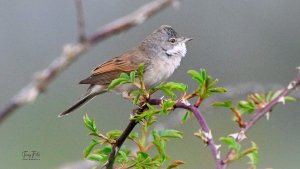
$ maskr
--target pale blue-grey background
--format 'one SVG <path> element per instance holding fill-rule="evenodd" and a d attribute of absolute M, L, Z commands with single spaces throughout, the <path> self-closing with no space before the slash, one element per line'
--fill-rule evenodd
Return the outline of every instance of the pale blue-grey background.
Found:
<path fill-rule="evenodd" d="M 58 119 L 57 115 L 79 97 L 85 91 L 85 86 L 77 85 L 78 81 L 89 75 L 89 71 L 99 64 L 131 47 L 136 45 L 147 35 L 162 24 L 170 24 L 181 34 L 195 38 L 188 46 L 188 53 L 181 66 L 170 80 L 181 82 L 193 83 L 185 73 L 188 69 L 201 67 L 207 69 L 208 73 L 220 80 L 220 85 L 236 85 L 241 83 L 254 82 L 261 84 L 273 84 L 286 85 L 296 74 L 295 67 L 300 66 L 300 1 L 296 0 L 187 0 L 182 2 L 179 9 L 169 8 L 160 13 L 138 27 L 133 28 L 128 32 L 115 36 L 94 47 L 50 84 L 45 94 L 41 95 L 34 104 L 25 106 L 16 112 L 0 125 L 0 168 L 25 169 L 54 169 L 69 162 L 73 162 L 82 159 L 82 151 L 88 144 L 90 140 L 82 121 L 83 114 L 87 113 L 96 119 L 98 127 L 105 131 L 113 129 L 123 129 L 127 123 L 128 115 L 132 107 L 130 103 L 113 94 L 106 94 L 94 100 L 84 108 L 70 116 Z M 12 96 L 31 80 L 33 73 L 42 69 L 61 53 L 63 44 L 77 40 L 76 14 L 73 0 L 54 1 L 50 0 L 0 0 L 0 78 L 0 107 L 4 106 Z M 292 169 L 299 168 L 300 138 L 299 134 L 300 122 L 299 102 L 276 107 L 272 113 L 270 121 L 263 119 L 247 134 L 249 140 L 254 140 L 259 146 L 260 163 L 257 168 Z M 184 131 L 184 140 L 173 140 L 168 147 L 168 151 L 174 159 L 183 159 L 186 163 L 182 168 L 192 169 L 205 168 L 213 168 L 210 152 L 193 134 L 199 128 L 195 120 L 191 120 L 183 126 L 177 125 L 176 129 Z M 94 32 L 98 27 L 127 14 L 141 5 L 150 1 L 142 0 L 121 0 L 107 1 L 85 0 L 84 5 L 88 33 Z M 216 138 L 237 130 L 237 126 L 230 121 L 231 113 L 218 109 L 204 113 L 211 128 Z M 39 161 L 23 161 L 21 154 L 25 150 L 34 150 L 39 151 L 41 156 Z M 247 168 L 244 160 L 229 167 L 233 169 Z"/>

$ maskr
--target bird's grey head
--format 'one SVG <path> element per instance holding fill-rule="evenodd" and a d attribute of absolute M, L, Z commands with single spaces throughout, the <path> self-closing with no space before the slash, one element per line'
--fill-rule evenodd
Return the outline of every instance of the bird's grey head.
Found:
<path fill-rule="evenodd" d="M 187 38 L 179 35 L 171 26 L 167 25 L 162 25 L 162 26 L 149 35 L 142 43 L 142 46 L 151 52 L 154 52 L 158 54 L 163 54 L 167 56 L 168 57 L 176 56 L 180 57 L 184 57 L 186 54 L 186 47 L 185 43 L 193 39 Z"/>

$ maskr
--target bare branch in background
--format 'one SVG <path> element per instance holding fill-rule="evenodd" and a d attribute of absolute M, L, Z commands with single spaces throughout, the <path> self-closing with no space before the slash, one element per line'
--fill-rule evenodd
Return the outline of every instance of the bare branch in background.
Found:
<path fill-rule="evenodd" d="M 82 43 L 86 41 L 86 33 L 85 24 L 84 13 L 82 0 L 75 0 L 76 9 L 77 13 L 77 19 L 79 35 L 79 42 L 83 42 Z"/>
<path fill-rule="evenodd" d="M 0 112 L 0 122 L 2 122 L 7 116 L 15 111 L 19 108 L 26 104 L 34 102 L 39 94 L 45 90 L 50 82 L 55 78 L 65 69 L 77 59 L 83 53 L 88 51 L 88 49 L 98 43 L 111 36 L 127 30 L 142 23 L 147 19 L 153 15 L 171 4 L 172 4 L 173 0 L 155 0 L 141 7 L 135 11 L 128 15 L 118 19 L 100 28 L 99 31 L 85 38 L 84 42 L 72 43 L 66 44 L 63 49 L 61 55 L 57 58 L 47 67 L 41 71 L 36 73 L 33 80 L 11 99 L 11 100 Z"/>

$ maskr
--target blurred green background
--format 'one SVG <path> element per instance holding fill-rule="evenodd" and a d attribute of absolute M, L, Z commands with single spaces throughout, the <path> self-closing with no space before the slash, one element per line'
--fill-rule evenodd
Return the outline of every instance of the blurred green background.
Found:
<path fill-rule="evenodd" d="M 54 169 L 83 159 L 82 152 L 89 142 L 88 132 L 83 123 L 82 118 L 85 112 L 96 119 L 98 128 L 105 132 L 112 129 L 124 129 L 132 107 L 130 103 L 116 95 L 109 93 L 95 99 L 89 104 L 72 115 L 62 118 L 57 118 L 58 114 L 77 99 L 85 91 L 86 86 L 76 84 L 82 79 L 88 76 L 91 69 L 110 58 L 136 45 L 147 35 L 162 24 L 172 25 L 178 32 L 185 36 L 194 37 L 193 41 L 188 44 L 188 54 L 183 60 L 181 66 L 169 80 L 194 84 L 186 74 L 187 69 L 205 68 L 211 76 L 219 79 L 222 86 L 231 86 L 251 82 L 264 85 L 286 85 L 297 73 L 295 67 L 300 66 L 300 0 L 184 0 L 178 9 L 168 8 L 141 25 L 107 40 L 93 48 L 59 76 L 48 88 L 45 94 L 41 95 L 34 104 L 25 106 L 17 111 L 0 125 L 0 169 Z M 33 73 L 44 68 L 61 53 L 62 47 L 66 43 L 76 41 L 78 36 L 74 0 L 55 1 L 51 0 L 0 0 L 0 49 L 1 53 L 0 72 L 0 102 L 2 107 L 25 85 L 31 80 Z M 260 160 L 258 168 L 291 169 L 299 168 L 300 137 L 299 132 L 300 125 L 299 102 L 277 106 L 272 113 L 269 122 L 264 118 L 255 125 L 247 135 L 249 139 L 245 145 L 249 145 L 249 141 L 253 140 L 258 144 Z M 171 141 L 168 147 L 168 151 L 173 158 L 183 160 L 187 163 L 182 167 L 187 169 L 214 168 L 210 152 L 193 134 L 199 128 L 196 121 L 192 119 L 183 126 L 175 124 L 176 129 L 184 131 L 184 139 Z M 85 0 L 84 7 L 88 33 L 92 33 L 100 26 L 129 13 L 141 5 L 150 1 L 142 0 L 123 0 L 105 1 Z M 213 109 L 204 114 L 216 138 L 234 132 L 238 129 L 232 121 L 230 112 L 219 109 Z M 30 151 L 34 150 L 40 153 L 40 161 L 28 161 L 22 160 L 22 152 L 26 150 Z M 232 169 L 247 168 L 245 160 L 229 166 Z"/>

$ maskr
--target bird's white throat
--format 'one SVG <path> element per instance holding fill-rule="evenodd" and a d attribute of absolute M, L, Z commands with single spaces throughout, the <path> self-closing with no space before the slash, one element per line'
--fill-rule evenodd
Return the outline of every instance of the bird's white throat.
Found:
<path fill-rule="evenodd" d="M 186 46 L 184 42 L 180 42 L 182 43 L 179 43 L 171 49 L 166 51 L 167 54 L 171 56 L 174 55 L 178 55 L 182 57 L 184 57 L 186 55 L 187 51 Z"/>

